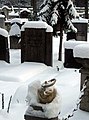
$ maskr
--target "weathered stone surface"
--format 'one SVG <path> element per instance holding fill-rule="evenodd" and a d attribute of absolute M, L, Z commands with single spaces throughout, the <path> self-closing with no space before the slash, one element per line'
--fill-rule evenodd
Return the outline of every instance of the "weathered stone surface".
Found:
<path fill-rule="evenodd" d="M 41 29 L 35 28 L 37 29 L 33 28 L 25 28 L 25 31 L 22 31 L 21 34 L 21 62 L 27 61 L 30 62 L 40 62 L 45 64 L 49 66 L 52 66 L 52 33 L 50 32 L 46 32 L 46 29 L 40 28 Z"/>
<path fill-rule="evenodd" d="M 84 94 L 81 99 L 80 105 L 80 109 L 85 111 L 89 112 L 89 69 L 82 68 L 80 71 L 81 75 L 81 84 L 80 89 L 84 88 L 83 87 L 83 83 L 84 85 L 85 80 L 87 80 L 86 87 L 84 91 Z"/>
<path fill-rule="evenodd" d="M 26 115 L 24 116 L 25 120 L 58 120 L 58 117 L 49 119 L 47 118 L 43 118 L 31 116 Z"/>
<path fill-rule="evenodd" d="M 8 42 L 8 38 L 1 35 L 0 36 L 0 60 L 6 60 L 4 61 L 9 62 L 9 53 Z"/>

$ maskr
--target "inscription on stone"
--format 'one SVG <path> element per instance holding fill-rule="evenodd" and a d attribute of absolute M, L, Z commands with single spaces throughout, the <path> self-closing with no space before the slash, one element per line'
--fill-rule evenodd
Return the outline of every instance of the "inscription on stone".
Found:
<path fill-rule="evenodd" d="M 27 44 L 31 46 L 40 46 L 44 43 L 45 39 L 45 34 L 44 36 L 45 32 L 42 30 L 37 30 L 31 29 L 31 31 L 30 29 L 28 33 L 29 33 L 27 36 Z M 31 36 L 31 37 L 28 36 L 32 35 Z"/>

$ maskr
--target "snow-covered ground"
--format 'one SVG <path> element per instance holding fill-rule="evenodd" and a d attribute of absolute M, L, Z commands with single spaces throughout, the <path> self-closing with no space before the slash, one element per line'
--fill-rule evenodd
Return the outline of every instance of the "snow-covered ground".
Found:
<path fill-rule="evenodd" d="M 11 55 L 10 62 L 11 60 L 11 64 L 9 64 L 3 61 L 0 61 L 0 103 L 0 120 L 24 120 L 24 115 L 27 108 L 26 101 L 25 101 L 27 93 L 28 88 L 28 84 L 32 83 L 34 81 L 39 80 L 42 82 L 46 80 L 50 80 L 50 79 L 54 78 L 58 81 L 56 81 L 56 86 L 60 95 L 61 99 L 61 108 L 59 105 L 59 109 L 61 109 L 61 112 L 59 116 L 59 120 L 61 117 L 65 117 L 67 114 L 71 114 L 72 110 L 75 108 L 77 101 L 79 97 L 80 91 L 80 76 L 79 69 L 68 69 L 63 67 L 63 62 L 57 60 L 58 56 L 59 38 L 54 38 L 53 41 L 53 67 L 47 66 L 41 63 L 30 63 L 26 62 L 22 64 L 20 62 L 20 50 L 12 50 L 10 51 Z M 81 111 L 83 110 L 78 109 L 74 114 L 74 116 L 69 120 L 89 120 L 89 112 Z M 2 93 L 4 93 L 4 109 L 2 109 Z M 9 111 L 9 113 L 7 112 L 10 99 L 11 95 L 12 96 L 11 103 Z M 58 72 L 56 66 L 60 67 Z M 65 38 L 67 36 L 64 36 L 64 40 Z M 63 60 L 64 62 L 64 58 L 62 58 Z"/>

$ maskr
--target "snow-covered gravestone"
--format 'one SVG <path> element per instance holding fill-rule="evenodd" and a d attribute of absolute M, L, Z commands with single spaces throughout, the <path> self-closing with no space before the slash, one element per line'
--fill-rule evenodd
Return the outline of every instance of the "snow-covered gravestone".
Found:
<path fill-rule="evenodd" d="M 8 41 L 8 33 L 5 29 L 1 28 L 0 29 L 0 60 L 6 60 L 4 61 L 9 62 L 9 54 Z"/>
<path fill-rule="evenodd" d="M 21 26 L 23 25 L 26 20 L 27 22 L 27 19 L 24 19 L 24 20 L 20 18 L 15 18 L 11 20 L 11 28 L 9 32 L 10 38 L 10 48 L 13 49 L 19 49 L 20 47 L 21 31 Z"/>
<path fill-rule="evenodd" d="M 40 62 L 50 66 L 52 66 L 52 34 L 53 30 L 51 26 L 49 26 L 46 22 L 40 21 L 30 21 L 26 22 L 23 26 L 21 30 L 21 62 L 27 61 L 30 62 Z"/>
<path fill-rule="evenodd" d="M 0 14 L 0 26 L 1 28 L 5 28 L 5 16 Z"/>
<path fill-rule="evenodd" d="M 74 39 L 76 39 L 78 41 L 87 41 L 87 31 L 88 23 L 88 19 L 85 19 L 80 17 L 77 19 L 73 19 L 72 21 L 73 25 L 77 28 L 77 31 L 75 32 L 71 31 L 67 32 L 67 40 Z"/>
<path fill-rule="evenodd" d="M 20 13 L 20 18 L 29 18 L 29 15 L 31 15 L 31 11 L 26 8 L 25 8 L 21 10 Z"/>
<path fill-rule="evenodd" d="M 14 9 L 10 12 L 9 13 L 9 19 L 18 18 L 19 18 L 19 13 L 14 11 Z"/>
<path fill-rule="evenodd" d="M 74 56 L 77 61 L 82 64 L 83 67 L 80 69 L 81 77 L 81 90 L 83 87 L 83 85 L 86 80 L 86 87 L 84 91 L 84 94 L 81 99 L 80 105 L 80 109 L 84 110 L 89 112 L 89 43 L 86 44 L 83 44 L 75 46 L 73 52 L 74 52 Z"/>
<path fill-rule="evenodd" d="M 9 30 L 10 40 L 10 48 L 12 49 L 16 49 L 20 48 L 20 46 L 19 42 L 21 34 L 20 33 L 20 28 L 15 22 L 11 27 L 10 32 Z"/>
<path fill-rule="evenodd" d="M 88 23 L 88 19 L 85 19 L 80 17 L 77 19 L 73 19 L 72 21 L 73 25 L 77 28 L 76 39 L 78 41 L 87 41 L 87 33 Z"/>
<path fill-rule="evenodd" d="M 82 67 L 81 63 L 76 62 L 76 61 L 73 55 L 73 49 L 74 49 L 76 45 L 83 44 L 85 43 L 86 44 L 88 43 L 85 41 L 77 41 L 74 39 L 70 39 L 72 40 L 66 41 L 64 43 L 64 47 L 65 51 L 64 56 L 64 67 L 69 68 L 81 68 Z"/>
<path fill-rule="evenodd" d="M 5 18 L 9 19 L 9 11 L 12 9 L 7 6 L 5 4 L 2 8 L 2 12 L 4 12 Z"/>
<path fill-rule="evenodd" d="M 36 81 L 31 84 L 29 84 L 28 88 L 28 92 L 26 100 L 28 104 L 28 107 L 25 113 L 25 120 L 58 120 L 58 116 L 60 112 L 61 100 L 58 92 L 57 91 L 56 87 L 54 85 L 56 81 L 55 79 L 52 79 L 48 81 L 45 81 L 42 85 L 40 81 Z"/>

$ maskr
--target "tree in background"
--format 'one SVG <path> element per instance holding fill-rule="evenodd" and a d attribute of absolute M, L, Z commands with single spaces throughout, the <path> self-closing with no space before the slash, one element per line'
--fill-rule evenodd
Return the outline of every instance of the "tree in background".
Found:
<path fill-rule="evenodd" d="M 74 7 L 73 2 L 70 0 L 44 0 L 44 1 L 40 8 L 40 12 L 38 13 L 39 19 L 46 22 L 53 27 L 53 30 L 54 36 L 57 32 L 57 28 L 61 29 L 60 30 L 60 39 L 59 54 L 59 58 L 57 59 L 61 60 L 62 46 L 62 40 L 63 34 L 63 30 L 66 32 L 70 31 L 77 32 L 77 30 L 73 25 L 71 21 L 73 18 L 79 17 L 79 16 L 75 8 Z"/>
<path fill-rule="evenodd" d="M 25 6 L 31 6 L 31 0 L 0 0 L 0 2 L 1 6 L 6 5 L 10 7 L 15 6 L 19 7 L 18 6 L 18 4 L 21 6 L 27 7 Z"/>

